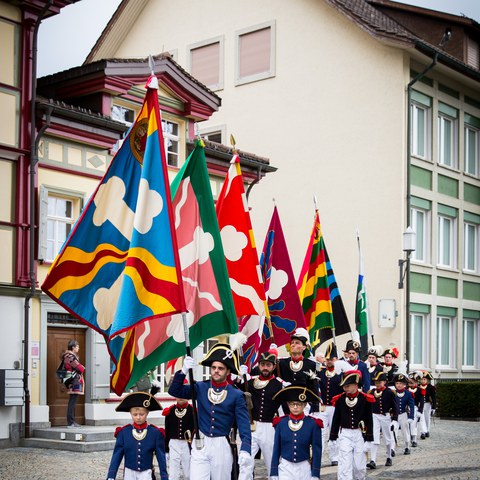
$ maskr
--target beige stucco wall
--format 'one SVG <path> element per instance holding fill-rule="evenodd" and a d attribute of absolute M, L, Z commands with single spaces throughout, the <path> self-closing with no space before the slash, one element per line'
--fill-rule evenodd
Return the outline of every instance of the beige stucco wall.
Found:
<path fill-rule="evenodd" d="M 295 273 L 299 273 L 313 221 L 313 195 L 317 195 L 324 236 L 349 317 L 353 324 L 358 268 L 356 230 L 360 232 L 365 259 L 371 311 L 376 325 L 378 299 L 395 298 L 399 309 L 403 301 L 397 288 L 398 276 L 397 262 L 402 253 L 401 234 L 404 229 L 405 89 L 408 70 L 402 50 L 383 45 L 323 2 L 310 0 L 292 2 L 275 0 L 237 2 L 207 0 L 201 3 L 167 1 L 149 2 L 114 55 L 118 57 L 141 56 L 153 51 L 175 50 L 179 64 L 187 66 L 187 46 L 196 42 L 224 35 L 224 89 L 217 92 L 222 98 L 222 107 L 205 126 L 226 125 L 226 140 L 233 132 L 239 148 L 270 158 L 271 164 L 279 168 L 275 174 L 271 174 L 252 190 L 250 201 L 257 244 L 261 250 L 275 199 L 280 213 Z M 276 74 L 275 78 L 234 87 L 234 33 L 240 29 L 275 20 L 276 34 Z M 401 329 L 376 329 L 378 341 L 387 344 L 400 342 Z"/>

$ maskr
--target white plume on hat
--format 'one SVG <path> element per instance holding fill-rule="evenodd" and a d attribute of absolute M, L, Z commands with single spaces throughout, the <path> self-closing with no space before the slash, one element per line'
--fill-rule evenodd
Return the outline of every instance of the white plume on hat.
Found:
<path fill-rule="evenodd" d="M 406 376 L 408 376 L 408 360 L 402 360 L 400 363 L 399 361 L 397 373 L 402 374 Z"/>
<path fill-rule="evenodd" d="M 240 349 L 246 343 L 247 339 L 248 339 L 246 335 L 241 332 L 236 333 L 230 336 L 230 346 L 232 351 L 236 351 Z"/>
<path fill-rule="evenodd" d="M 361 343 L 360 340 L 360 335 L 358 331 L 356 329 L 352 334 L 352 340 L 359 343 L 359 344 Z"/>
<path fill-rule="evenodd" d="M 340 374 L 346 371 L 352 370 L 352 365 L 351 365 L 347 362 L 344 360 L 339 359 L 335 361 L 334 366 L 334 370 L 336 374 Z"/>
<path fill-rule="evenodd" d="M 368 351 L 369 354 L 372 353 L 378 357 L 381 357 L 383 354 L 384 350 L 382 346 L 380 345 L 373 345 L 375 346 L 370 347 Z"/>

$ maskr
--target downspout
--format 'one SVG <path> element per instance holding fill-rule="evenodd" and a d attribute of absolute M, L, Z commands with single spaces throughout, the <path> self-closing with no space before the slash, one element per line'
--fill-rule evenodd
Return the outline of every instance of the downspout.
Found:
<path fill-rule="evenodd" d="M 252 191 L 253 186 L 257 184 L 261 179 L 261 167 L 258 167 L 257 172 L 257 178 L 249 184 L 247 188 L 246 195 L 247 200 L 248 200 L 251 189 Z"/>
<path fill-rule="evenodd" d="M 425 69 L 414 77 L 407 85 L 407 151 L 406 194 L 406 228 L 410 227 L 411 193 L 411 103 L 412 89 L 413 85 L 426 75 L 437 63 L 438 57 L 438 52 L 435 52 L 433 60 Z M 410 253 L 407 253 L 405 276 L 405 300 L 406 338 L 405 359 L 410 360 Z"/>
<path fill-rule="evenodd" d="M 38 136 L 35 135 L 36 129 L 35 125 L 36 111 L 37 71 L 37 54 L 38 32 L 41 23 L 45 14 L 52 4 L 54 0 L 49 0 L 45 5 L 36 20 L 33 32 L 32 40 L 31 61 L 31 91 L 30 130 L 30 224 L 29 258 L 30 264 L 29 272 L 30 282 L 30 292 L 25 296 L 24 311 L 24 337 L 23 380 L 25 397 L 24 412 L 25 429 L 24 434 L 25 438 L 30 438 L 30 403 L 29 376 L 29 334 L 30 324 L 29 319 L 30 301 L 35 295 L 36 287 L 35 254 L 35 185 L 36 165 L 38 162 L 38 146 L 40 138 L 48 126 L 50 116 L 47 113 L 47 122 L 38 133 Z"/>

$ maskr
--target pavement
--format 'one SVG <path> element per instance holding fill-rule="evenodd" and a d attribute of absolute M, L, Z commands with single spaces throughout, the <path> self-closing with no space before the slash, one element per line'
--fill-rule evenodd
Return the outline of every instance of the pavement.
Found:
<path fill-rule="evenodd" d="M 424 440 L 418 439 L 418 448 L 411 448 L 412 453 L 408 456 L 403 455 L 403 448 L 399 447 L 392 467 L 385 467 L 385 450 L 382 444 L 378 451 L 377 470 L 367 470 L 367 478 L 379 480 L 399 479 L 458 480 L 480 480 L 480 424 L 476 422 L 434 419 L 430 438 Z M 78 453 L 58 450 L 16 447 L 12 448 L 0 449 L 0 480 L 50 480 L 70 477 L 79 480 L 105 479 L 112 452 Z M 326 452 L 323 457 L 321 475 L 322 480 L 336 480 L 337 467 L 331 467 Z M 262 460 L 256 460 L 255 480 L 267 480 L 267 472 Z M 123 471 L 121 467 L 116 479 L 123 478 Z"/>

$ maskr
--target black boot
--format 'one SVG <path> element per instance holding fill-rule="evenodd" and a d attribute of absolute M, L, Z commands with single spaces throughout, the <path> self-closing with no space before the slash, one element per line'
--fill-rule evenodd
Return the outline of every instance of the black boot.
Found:
<path fill-rule="evenodd" d="M 385 466 L 392 466 L 392 460 L 391 458 L 387 458 L 386 461 Z"/>
<path fill-rule="evenodd" d="M 415 441 L 413 441 L 411 445 L 413 447 L 417 447 L 417 442 Z"/>
<path fill-rule="evenodd" d="M 426 438 L 429 438 L 430 436 L 429 432 L 426 432 L 425 435 Z"/>
<path fill-rule="evenodd" d="M 410 455 L 410 450 L 407 446 L 407 448 L 405 448 L 404 453 L 404 455 Z"/>
<path fill-rule="evenodd" d="M 395 451 L 393 450 L 391 450 L 391 457 L 395 457 Z"/>
<path fill-rule="evenodd" d="M 376 469 L 376 464 L 372 459 L 366 466 L 371 469 Z"/>
<path fill-rule="evenodd" d="M 425 433 L 421 433 L 420 439 L 421 438 L 423 441 L 426 437 L 426 434 Z"/>

